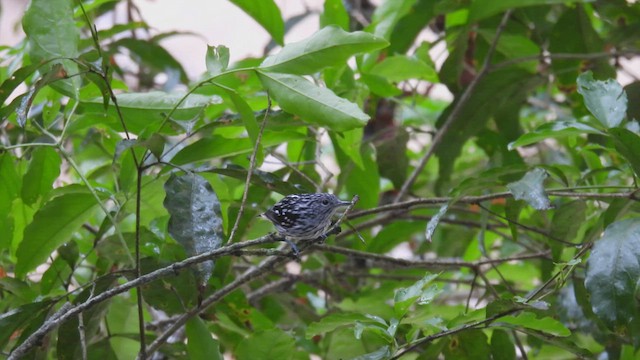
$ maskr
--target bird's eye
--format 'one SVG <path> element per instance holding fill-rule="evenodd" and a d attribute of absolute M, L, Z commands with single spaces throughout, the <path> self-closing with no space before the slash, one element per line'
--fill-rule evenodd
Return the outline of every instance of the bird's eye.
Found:
<path fill-rule="evenodd" d="M 329 205 L 329 200 L 325 199 L 323 199 L 322 202 L 323 205 Z"/>

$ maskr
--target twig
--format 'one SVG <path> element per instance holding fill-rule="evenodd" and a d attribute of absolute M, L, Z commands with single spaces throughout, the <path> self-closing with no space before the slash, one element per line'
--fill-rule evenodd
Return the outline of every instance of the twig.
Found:
<path fill-rule="evenodd" d="M 250 159 L 250 163 L 245 183 L 243 194 L 238 213 L 236 217 L 234 225 L 230 233 L 228 242 L 230 243 L 234 241 L 234 238 L 244 211 L 249 190 L 252 175 L 256 165 L 256 161 L 257 155 L 261 140 L 271 107 L 271 98 L 267 96 L 268 103 L 263 119 L 260 129 L 258 133 Z"/>
<path fill-rule="evenodd" d="M 221 257 L 222 256 L 235 254 L 237 251 L 247 247 L 269 243 L 277 242 L 278 240 L 273 234 L 269 234 L 260 238 L 243 242 L 230 244 L 212 251 L 191 257 L 184 260 L 156 270 L 115 287 L 88 299 L 87 301 L 73 306 L 71 304 L 63 306 L 58 312 L 33 333 L 10 354 L 9 359 L 18 359 L 23 356 L 41 340 L 45 335 L 65 321 L 81 312 L 86 310 L 95 305 L 138 286 L 151 282 L 163 277 L 174 275 L 180 270 L 201 262 Z"/>
<path fill-rule="evenodd" d="M 231 292 L 248 282 L 261 277 L 269 273 L 278 265 L 288 261 L 288 258 L 277 257 L 273 256 L 262 261 L 258 266 L 251 268 L 233 281 L 203 300 L 201 306 L 193 308 L 178 318 L 175 323 L 168 327 L 153 343 L 149 345 L 147 355 L 150 356 L 176 331 L 181 327 L 190 319 L 206 309 L 206 308 L 215 303 Z M 358 201 L 359 197 L 355 195 L 350 204 L 342 215 L 326 233 L 330 233 L 338 227 L 341 222 Z M 313 247 L 312 241 L 306 241 L 299 244 L 299 252 L 301 253 L 308 248 Z"/>
<path fill-rule="evenodd" d="M 444 122 L 435 135 L 429 148 L 409 177 L 404 183 L 394 200 L 394 203 L 399 202 L 408 192 L 411 187 L 414 183 L 441 142 L 451 126 L 458 117 L 464 106 L 469 99 L 482 78 L 489 72 L 490 62 L 496 49 L 498 41 L 511 15 L 512 10 L 507 10 L 504 15 L 496 31 L 495 36 L 487 53 L 481 70 L 464 91 Z"/>

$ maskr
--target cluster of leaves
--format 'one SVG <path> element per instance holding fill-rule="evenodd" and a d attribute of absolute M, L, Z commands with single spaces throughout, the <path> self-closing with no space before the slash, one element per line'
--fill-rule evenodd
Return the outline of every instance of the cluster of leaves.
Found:
<path fill-rule="evenodd" d="M 9 357 L 120 358 L 146 357 L 157 351 L 171 358 L 221 358 L 224 352 L 241 359 L 303 359 L 314 353 L 322 358 L 485 359 L 599 357 L 635 359 L 640 343 L 640 219 L 637 215 L 636 176 L 640 175 L 640 108 L 626 99 L 639 97 L 640 80 L 623 88 L 614 79 L 623 58 L 640 54 L 640 7 L 628 1 L 504 0 L 483 1 L 387 0 L 376 8 L 367 1 L 324 0 L 319 31 L 299 43 L 284 44 L 285 23 L 274 1 L 231 0 L 260 24 L 282 48 L 263 58 L 229 63 L 229 48 L 222 45 L 208 47 L 205 73 L 194 82 L 160 42 L 175 33 L 152 35 L 130 1 L 32 0 L 22 22 L 27 38 L 18 45 L 1 49 L 0 91 L 0 349 Z M 267 234 L 273 227 L 255 216 L 288 193 L 330 191 L 346 199 L 358 195 L 360 200 L 347 217 L 354 227 L 336 236 L 331 245 L 303 244 L 299 271 L 287 272 L 283 264 L 292 261 Z M 117 12 L 120 1 L 128 8 L 129 22 L 97 30 L 93 20 Z M 455 97 L 451 102 L 431 99 L 433 84 L 444 84 Z M 438 46 L 446 48 L 442 66 L 433 65 Z M 424 32 L 435 35 L 432 41 L 418 42 Z M 407 260 L 390 256 L 403 248 Z"/>

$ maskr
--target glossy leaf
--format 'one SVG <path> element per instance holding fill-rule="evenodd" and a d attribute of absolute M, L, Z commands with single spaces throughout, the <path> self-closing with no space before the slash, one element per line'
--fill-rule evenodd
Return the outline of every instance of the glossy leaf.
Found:
<path fill-rule="evenodd" d="M 81 192 L 67 194 L 56 197 L 49 201 L 35 214 L 32 222 L 25 228 L 23 241 L 19 244 L 16 255 L 17 256 L 16 273 L 17 277 L 23 277 L 30 271 L 34 269 L 48 258 L 54 250 L 64 243 L 70 240 L 72 235 L 80 229 L 82 225 L 93 215 L 93 211 L 98 207 L 95 197 L 91 193 Z"/>
<path fill-rule="evenodd" d="M 430 290 L 424 288 L 436 278 L 438 277 L 438 274 L 427 274 L 423 278 L 407 288 L 401 288 L 396 290 L 394 297 L 394 308 L 396 317 L 401 318 L 405 315 L 409 307 L 416 302 L 420 302 L 420 299 L 426 296 L 430 296 Z"/>
<path fill-rule="evenodd" d="M 229 49 L 223 45 L 217 46 L 207 46 L 206 59 L 206 66 L 207 70 L 210 75 L 217 75 L 225 71 L 228 67 L 230 54 L 229 53 Z"/>
<path fill-rule="evenodd" d="M 299 116 L 304 120 L 312 124 L 326 127 L 334 131 L 344 131 L 364 126 L 369 117 L 355 104 L 337 96 L 329 89 L 318 87 L 301 76 L 263 72 L 259 71 L 258 74 L 262 83 L 283 110 Z"/>
<path fill-rule="evenodd" d="M 613 79 L 605 81 L 594 80 L 591 72 L 585 72 L 578 77 L 577 81 L 578 91 L 583 97 L 587 108 L 600 122 L 605 127 L 610 128 L 619 126 L 625 117 L 627 110 L 627 96 L 621 85 Z"/>
<path fill-rule="evenodd" d="M 508 184 L 507 187 L 516 200 L 525 200 L 530 205 L 537 210 L 546 210 L 551 208 L 551 204 L 544 188 L 544 181 L 548 176 L 547 172 L 539 167 L 528 172 L 521 180 Z"/>
<path fill-rule="evenodd" d="M 38 147 L 33 151 L 31 160 L 26 174 L 24 175 L 21 196 L 25 205 L 31 205 L 40 198 L 44 198 L 52 188 L 54 181 L 59 177 L 61 162 L 60 155 L 51 147 Z"/>
<path fill-rule="evenodd" d="M 260 24 L 272 37 L 278 44 L 282 45 L 284 42 L 284 24 L 280 10 L 273 0 L 263 0 L 258 2 L 250 0 L 229 0 L 234 4 L 240 8 Z"/>
<path fill-rule="evenodd" d="M 179 176 L 172 174 L 165 184 L 166 197 L 163 204 L 170 214 L 168 230 L 172 237 L 184 247 L 188 256 L 193 256 L 214 250 L 222 246 L 224 239 L 223 222 L 218 197 L 208 181 L 198 175 L 192 173 Z M 213 260 L 208 260 L 195 266 L 201 287 L 207 283 L 212 272 L 214 264 Z"/>
<path fill-rule="evenodd" d="M 78 73 L 78 68 L 77 64 L 65 58 L 74 58 L 78 56 L 79 32 L 75 25 L 73 14 L 73 4 L 66 0 L 33 0 L 30 4 L 24 15 L 22 23 L 29 45 L 31 62 L 35 64 L 54 59 L 56 63 L 61 63 L 67 74 L 74 75 Z M 77 97 L 80 86 L 80 79 L 76 76 L 56 83 L 54 88 L 71 97 Z M 52 67 L 52 63 L 48 68 Z"/>
<path fill-rule="evenodd" d="M 595 242 L 587 263 L 587 268 L 585 280 L 585 286 L 590 295 L 590 300 L 594 313 L 610 327 L 614 328 L 618 326 L 628 326 L 634 322 L 640 321 L 639 302 L 636 292 L 640 275 L 640 218 L 632 218 L 612 223 L 606 229 L 601 239 Z"/>
<path fill-rule="evenodd" d="M 267 57 L 260 66 L 262 70 L 270 72 L 279 72 L 302 75 L 314 73 L 331 66 L 344 66 L 349 58 L 356 54 L 376 50 L 388 46 L 388 42 L 381 38 L 361 31 L 349 33 L 336 26 L 328 26 L 315 33 L 308 39 L 287 45 L 277 54 Z"/>

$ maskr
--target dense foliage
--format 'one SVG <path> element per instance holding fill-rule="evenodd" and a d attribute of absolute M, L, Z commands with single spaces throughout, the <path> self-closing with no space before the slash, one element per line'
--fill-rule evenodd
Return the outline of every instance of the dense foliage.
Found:
<path fill-rule="evenodd" d="M 270 33 L 274 44 L 264 58 L 229 63 L 230 48 L 217 44 L 206 51 L 207 72 L 193 80 L 162 44 L 177 33 L 154 34 L 131 1 L 32 0 L 22 20 L 26 40 L 1 50 L 0 85 L 0 350 L 10 358 L 106 359 L 162 356 L 166 358 L 221 359 L 223 353 L 238 359 L 308 359 L 310 353 L 325 359 L 461 359 L 568 358 L 639 359 L 640 338 L 640 221 L 636 179 L 640 172 L 640 80 L 635 79 L 623 88 L 616 80 L 617 73 L 633 77 L 629 62 L 640 54 L 640 7 L 635 1 L 499 0 L 484 1 L 386 0 L 376 7 L 367 1 L 324 0 L 318 32 L 298 43 L 284 43 L 284 34 L 300 17 L 284 22 L 274 0 L 231 0 Z M 300 259 L 293 257 L 290 247 L 270 235 L 273 225 L 257 217 L 286 194 L 329 191 L 353 203 L 338 221 L 343 231 L 325 243 L 299 242 Z M 94 22 L 115 12 L 126 12 L 129 21 L 96 28 Z M 454 94 L 451 103 L 432 96 L 438 84 Z"/>

